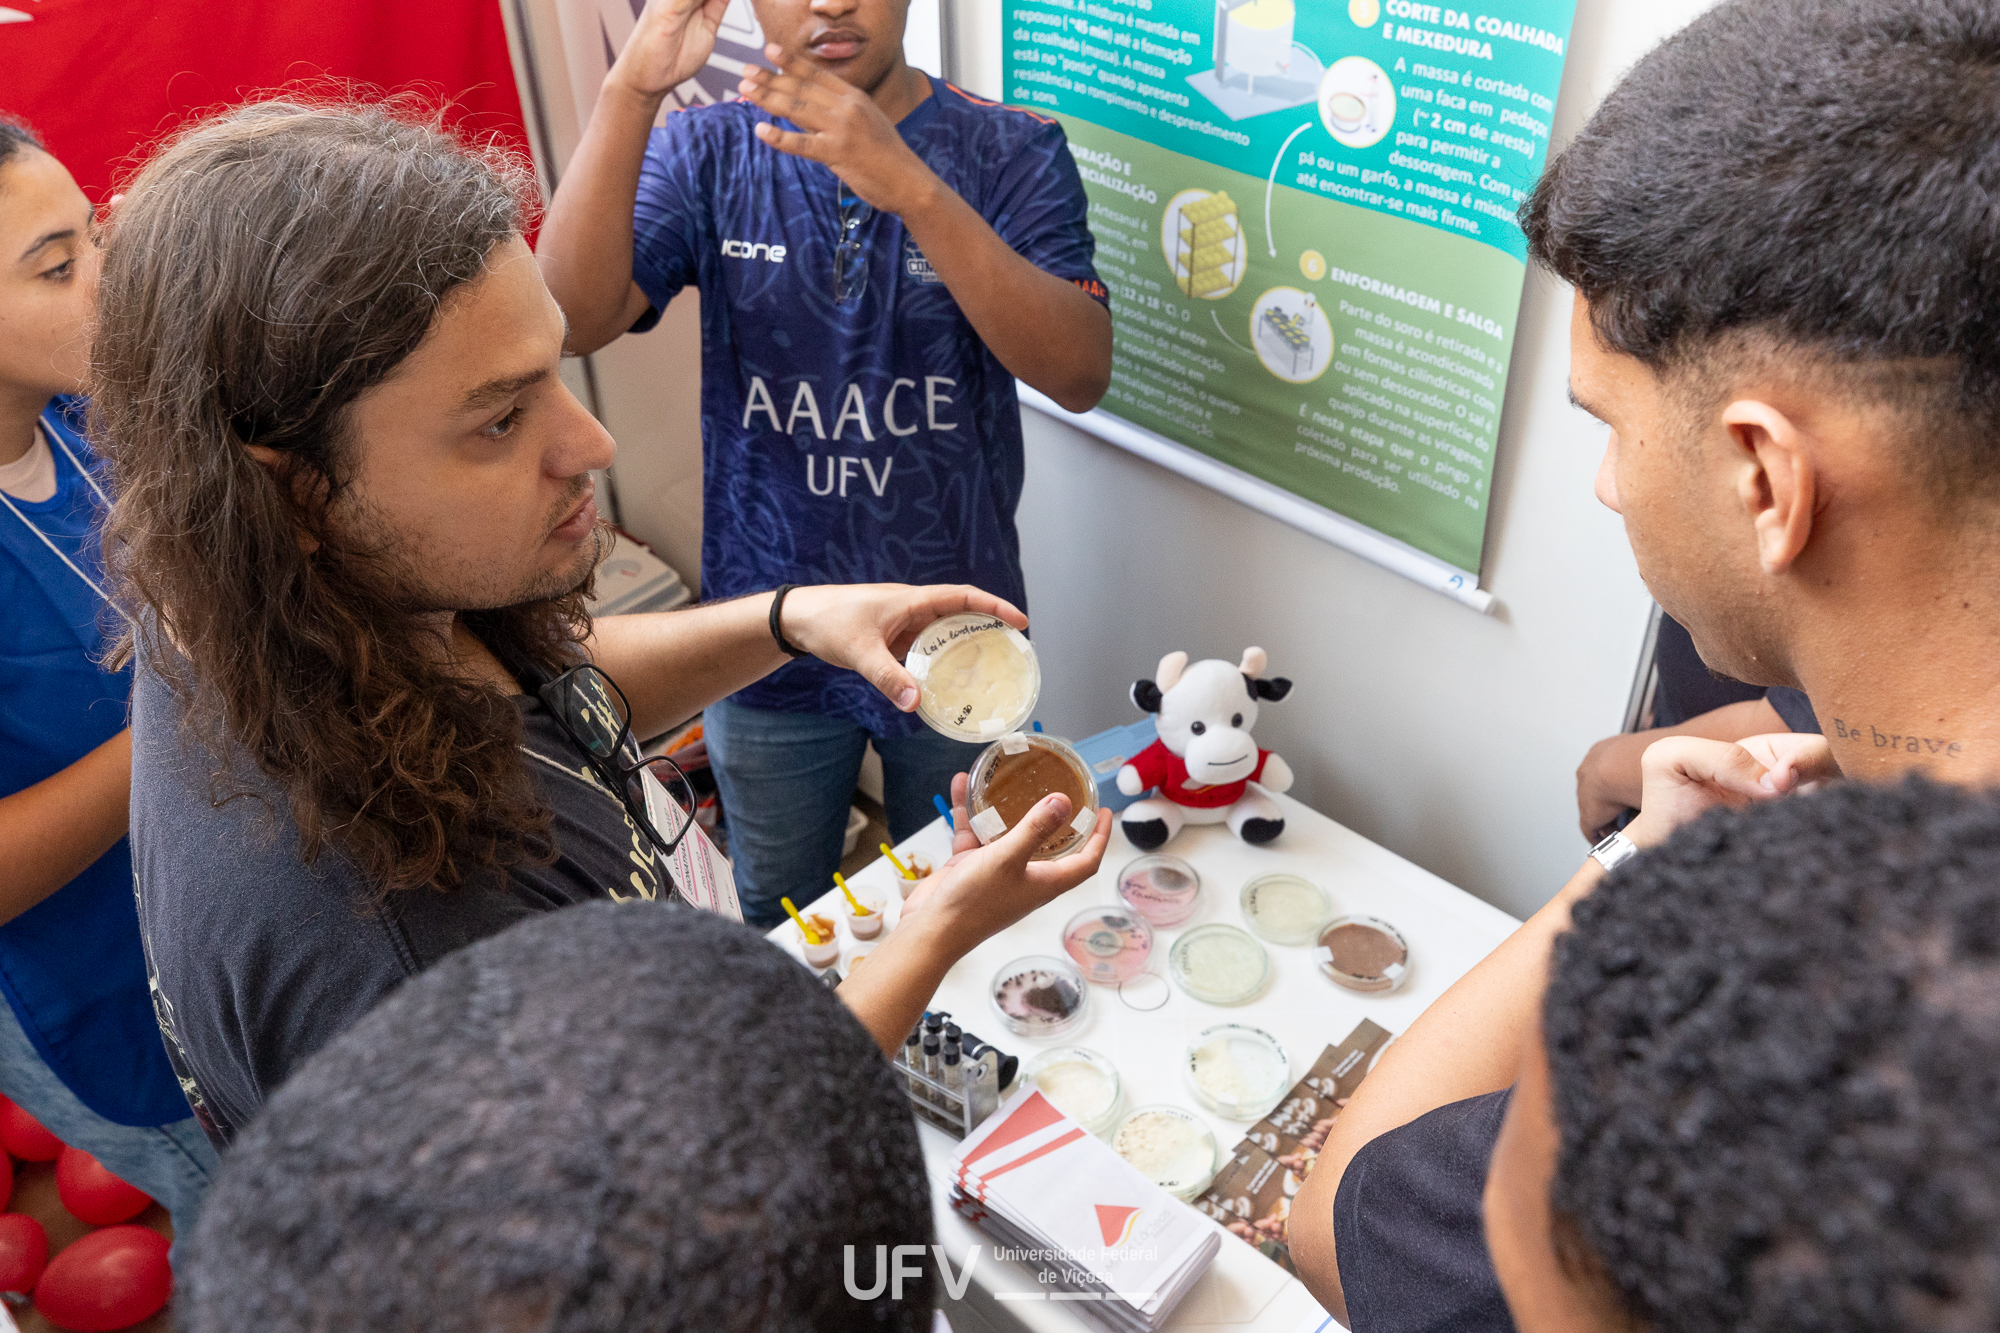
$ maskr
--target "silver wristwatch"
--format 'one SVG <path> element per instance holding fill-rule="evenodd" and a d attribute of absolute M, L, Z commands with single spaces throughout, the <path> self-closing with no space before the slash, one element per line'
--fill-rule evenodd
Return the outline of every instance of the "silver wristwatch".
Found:
<path fill-rule="evenodd" d="M 1639 852 L 1640 848 L 1621 831 L 1614 831 L 1595 846 L 1589 853 L 1590 857 L 1598 862 L 1606 872 L 1610 872 Z"/>

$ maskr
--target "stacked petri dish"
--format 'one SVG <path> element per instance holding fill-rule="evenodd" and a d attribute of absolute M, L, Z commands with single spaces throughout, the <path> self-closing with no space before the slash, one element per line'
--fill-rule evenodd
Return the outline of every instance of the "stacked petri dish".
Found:
<path fill-rule="evenodd" d="M 1064 930 L 1064 949 L 1089 981 L 1109 985 L 1117 985 L 1144 971 L 1153 949 L 1153 932 L 1143 919 L 1121 907 L 1102 906 L 1085 909 L 1070 920 Z"/>
<path fill-rule="evenodd" d="M 1199 908 L 1200 876 L 1193 866 L 1179 857 L 1161 853 L 1153 853 L 1136 858 L 1121 871 L 1118 883 L 1120 897 L 1132 911 L 1157 928 L 1176 928 L 1191 918 Z"/>

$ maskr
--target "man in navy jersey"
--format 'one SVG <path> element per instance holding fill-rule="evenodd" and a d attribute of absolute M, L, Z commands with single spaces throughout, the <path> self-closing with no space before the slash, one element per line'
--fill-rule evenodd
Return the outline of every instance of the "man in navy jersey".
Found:
<path fill-rule="evenodd" d="M 651 0 L 611 72 L 541 233 L 542 271 L 571 323 L 571 351 L 583 353 L 653 324 L 671 296 L 692 283 L 703 292 L 704 596 L 720 599 L 792 584 L 865 581 L 970 582 L 1025 607 L 1014 516 L 1024 469 L 1015 376 L 1075 411 L 1094 406 L 1110 382 L 1111 328 L 1106 291 L 1093 270 L 1086 198 L 1059 125 L 972 97 L 905 64 L 902 45 L 907 0 L 756 0 L 774 71 L 746 69 L 739 101 L 687 110 L 650 129 L 666 94 L 706 62 L 727 0 Z M 931 801 L 973 752 L 930 731 L 858 675 L 802 659 L 707 711 L 706 736 L 730 820 L 732 853 L 746 914 L 762 924 L 779 920 L 781 895 L 819 892 L 837 866 L 847 809 L 867 740 L 882 753 L 890 831 L 899 841 L 931 818 Z"/>

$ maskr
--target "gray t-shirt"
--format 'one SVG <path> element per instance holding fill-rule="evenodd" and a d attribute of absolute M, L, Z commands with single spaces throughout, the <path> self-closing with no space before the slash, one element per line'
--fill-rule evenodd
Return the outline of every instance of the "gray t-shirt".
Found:
<path fill-rule="evenodd" d="M 143 667 L 135 673 L 132 724 L 134 754 L 130 833 L 139 909 L 157 1017 L 190 1104 L 217 1146 L 226 1145 L 297 1065 L 360 1018 L 400 983 L 449 953 L 536 914 L 599 898 L 675 897 L 654 848 L 537 699 L 516 697 L 524 721 L 523 756 L 537 790 L 554 812 L 558 856 L 554 863 L 472 875 L 454 891 L 418 889 L 377 896 L 348 858 L 329 848 L 312 867 L 300 860 L 297 829 L 282 791 L 240 750 L 230 756 L 229 779 L 215 791 L 249 793 L 217 808 L 211 799 L 211 777 L 220 767 L 206 748 L 183 736 L 181 704 L 157 676 Z"/>

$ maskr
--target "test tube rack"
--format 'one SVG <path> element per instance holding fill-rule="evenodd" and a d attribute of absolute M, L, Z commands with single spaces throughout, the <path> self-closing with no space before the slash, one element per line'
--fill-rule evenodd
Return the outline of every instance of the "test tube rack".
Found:
<path fill-rule="evenodd" d="M 942 1053 L 927 1056 L 925 1046 L 935 1044 L 952 1017 L 941 1011 L 927 1013 L 891 1062 L 918 1117 L 958 1139 L 965 1138 L 998 1109 L 1002 1089 L 1011 1082 L 1019 1061 L 966 1032 L 959 1037 L 960 1060 L 948 1069 L 942 1062 Z"/>

